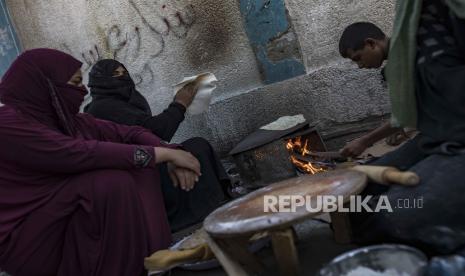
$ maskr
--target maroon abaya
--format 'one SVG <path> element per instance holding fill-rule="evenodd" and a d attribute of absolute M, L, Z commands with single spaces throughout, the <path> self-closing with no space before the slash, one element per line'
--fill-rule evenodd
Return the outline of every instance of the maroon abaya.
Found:
<path fill-rule="evenodd" d="M 81 63 L 68 55 L 55 50 L 37 49 L 23 53 L 13 64 L 4 76 L 0 85 L 0 100 L 4 105 L 0 109 L 0 268 L 15 276 L 28 275 L 140 275 L 143 271 L 143 259 L 150 254 L 169 245 L 171 237 L 162 198 L 158 171 L 155 164 L 154 147 L 168 147 L 155 136 L 142 128 L 124 126 L 96 119 L 89 115 L 77 114 L 86 89 L 65 84 L 80 67 Z M 138 163 L 136 153 L 145 152 L 150 162 Z"/>

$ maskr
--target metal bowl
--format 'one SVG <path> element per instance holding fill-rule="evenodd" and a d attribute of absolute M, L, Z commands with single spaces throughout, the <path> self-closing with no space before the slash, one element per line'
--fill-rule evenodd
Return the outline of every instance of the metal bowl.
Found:
<path fill-rule="evenodd" d="M 397 275 L 402 276 L 406 275 L 410 276 L 423 275 L 427 262 L 427 257 L 420 251 L 414 248 L 402 245 L 379 245 L 366 247 L 354 250 L 343 254 L 337 257 L 319 271 L 319 276 L 333 276 L 356 275 L 354 271 L 368 270 L 375 271 L 370 275 L 383 275 L 380 273 L 385 273 L 385 275 Z"/>

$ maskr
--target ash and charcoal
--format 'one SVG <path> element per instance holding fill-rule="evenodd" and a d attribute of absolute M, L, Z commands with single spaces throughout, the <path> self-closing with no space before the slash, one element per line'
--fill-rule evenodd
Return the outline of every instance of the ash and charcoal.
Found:
<path fill-rule="evenodd" d="M 231 185 L 228 191 L 230 197 L 233 198 L 237 198 L 247 194 L 251 192 L 253 190 L 249 187 L 247 187 L 242 179 L 240 174 L 234 161 L 229 158 L 228 158 L 220 160 L 222 163 L 231 182 Z"/>

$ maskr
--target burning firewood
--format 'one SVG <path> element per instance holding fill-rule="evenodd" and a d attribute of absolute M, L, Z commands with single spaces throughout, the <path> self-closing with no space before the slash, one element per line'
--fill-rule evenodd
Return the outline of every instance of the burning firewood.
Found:
<path fill-rule="evenodd" d="M 299 155 L 294 155 L 290 158 L 292 159 L 294 158 L 298 160 L 299 161 L 306 163 L 311 163 L 316 166 L 324 168 L 331 169 L 336 168 L 336 164 L 334 162 L 315 160 L 314 158 L 310 157 L 303 156 Z"/>
<path fill-rule="evenodd" d="M 308 139 L 302 141 L 302 137 L 296 137 L 287 141 L 286 147 L 290 154 L 290 160 L 300 172 L 311 174 L 315 174 L 326 171 L 329 169 L 332 169 L 336 166 L 331 162 L 325 162 L 330 158 L 322 158 L 322 156 L 315 156 L 310 149 L 309 145 L 310 143 Z M 318 157 L 313 159 L 311 156 Z M 317 160 L 317 158 L 320 159 L 322 160 Z"/>

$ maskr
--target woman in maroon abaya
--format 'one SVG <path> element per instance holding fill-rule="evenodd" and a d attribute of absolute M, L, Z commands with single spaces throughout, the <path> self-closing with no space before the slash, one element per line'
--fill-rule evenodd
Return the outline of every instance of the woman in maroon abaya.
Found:
<path fill-rule="evenodd" d="M 176 182 L 186 190 L 191 189 L 200 176 L 200 166 L 198 160 L 190 154 L 173 146 L 162 143 L 159 138 L 142 128 L 124 126 L 96 119 L 89 115 L 77 113 L 87 90 L 82 86 L 81 63 L 72 57 L 59 51 L 47 49 L 34 49 L 19 56 L 4 76 L 0 85 L 0 100 L 4 105 L 0 109 L 0 268 L 15 276 L 28 275 L 142 275 L 144 258 L 155 251 L 167 247 L 171 241 L 170 231 L 164 207 L 157 167 L 159 163 L 170 163 Z"/>

